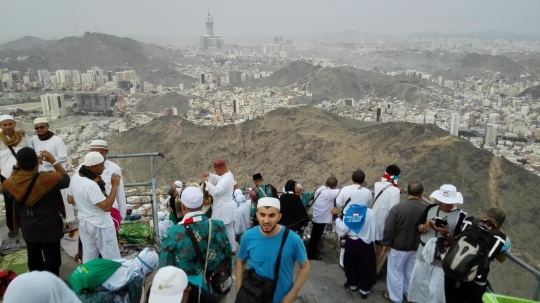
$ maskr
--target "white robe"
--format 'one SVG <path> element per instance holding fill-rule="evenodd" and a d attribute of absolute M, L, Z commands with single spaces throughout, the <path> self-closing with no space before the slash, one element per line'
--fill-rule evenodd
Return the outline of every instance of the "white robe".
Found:
<path fill-rule="evenodd" d="M 206 184 L 206 189 L 213 198 L 212 215 L 212 219 L 222 220 L 225 225 L 232 223 L 234 221 L 235 211 L 235 203 L 232 197 L 234 189 L 234 176 L 229 170 L 228 172 L 220 176 L 213 174 L 210 175 Z"/>
<path fill-rule="evenodd" d="M 243 202 L 239 202 L 238 207 L 236 210 L 236 215 L 234 225 L 234 230 L 236 235 L 242 234 L 247 230 L 250 228 L 250 217 L 251 201 L 245 201 L 245 196 L 243 200 Z"/>
<path fill-rule="evenodd" d="M 68 158 L 66 146 L 61 138 L 55 135 L 45 141 L 41 141 L 37 135 L 30 138 L 30 145 L 37 153 L 45 150 L 52 154 L 58 162 L 65 168 L 65 164 Z M 73 206 L 67 202 L 67 193 L 65 189 L 60 191 L 63 199 L 66 215 L 66 222 L 71 222 L 75 221 L 75 217 L 74 213 Z M 44 160 L 39 166 L 39 171 L 56 171 L 52 164 Z"/>

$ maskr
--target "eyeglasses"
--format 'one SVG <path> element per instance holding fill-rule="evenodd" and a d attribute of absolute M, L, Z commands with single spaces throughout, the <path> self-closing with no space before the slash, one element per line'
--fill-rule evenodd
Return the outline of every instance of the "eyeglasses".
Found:
<path fill-rule="evenodd" d="M 36 130 L 43 129 L 44 129 L 48 126 L 37 126 L 33 128 Z"/>

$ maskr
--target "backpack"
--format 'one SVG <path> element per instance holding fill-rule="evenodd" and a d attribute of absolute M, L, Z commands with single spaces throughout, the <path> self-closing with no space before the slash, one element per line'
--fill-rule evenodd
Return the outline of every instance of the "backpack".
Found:
<path fill-rule="evenodd" d="M 95 290 L 100 285 L 106 281 L 110 276 L 114 274 L 121 265 L 121 263 L 106 259 L 95 259 L 86 263 L 79 265 L 69 277 L 67 281 L 71 288 L 77 294 L 84 293 Z"/>
<path fill-rule="evenodd" d="M 493 235 L 493 231 L 499 229 L 492 228 L 482 221 L 476 220 L 471 220 L 472 224 L 463 230 L 452 243 L 446 252 L 442 254 L 442 267 L 445 275 L 458 281 L 469 282 L 482 277 L 486 273 L 489 267 L 490 258 L 489 253 L 490 245 Z"/>

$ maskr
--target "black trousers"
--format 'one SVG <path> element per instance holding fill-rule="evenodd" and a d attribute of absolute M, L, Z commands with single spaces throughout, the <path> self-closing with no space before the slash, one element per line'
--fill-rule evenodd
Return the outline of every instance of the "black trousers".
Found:
<path fill-rule="evenodd" d="M 445 277 L 445 291 L 446 303 L 482 303 L 482 297 L 486 290 L 488 285 L 480 285 L 474 282 L 460 282 L 458 285 L 457 282 L 459 281 Z"/>
<path fill-rule="evenodd" d="M 325 228 L 327 224 L 325 223 L 312 223 L 312 227 L 311 234 L 309 242 L 307 246 L 307 253 L 308 259 L 315 259 L 317 254 L 318 247 L 320 242 L 320 240 L 324 232 Z"/>
<path fill-rule="evenodd" d="M 14 202 L 11 196 L 5 195 L 4 196 L 4 200 L 6 215 L 6 225 L 10 231 L 13 231 L 14 227 L 13 226 L 13 212 Z M 0 180 L 2 184 L 6 179 L 1 175 L 0 174 Z"/>
<path fill-rule="evenodd" d="M 29 271 L 48 271 L 58 276 L 59 276 L 59 269 L 61 265 L 61 261 L 60 240 L 51 242 L 41 243 L 26 242 L 27 246 L 27 251 L 28 263 Z"/>

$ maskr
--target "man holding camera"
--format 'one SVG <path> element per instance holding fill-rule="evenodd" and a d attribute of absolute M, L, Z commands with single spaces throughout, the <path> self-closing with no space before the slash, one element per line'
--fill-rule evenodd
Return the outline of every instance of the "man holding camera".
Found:
<path fill-rule="evenodd" d="M 444 301 L 444 274 L 441 261 L 441 254 L 451 243 L 455 234 L 456 228 L 460 226 L 467 214 L 455 206 L 457 204 L 463 204 L 463 196 L 453 185 L 445 184 L 440 187 L 440 189 L 433 192 L 430 197 L 434 199 L 436 203 L 428 206 L 423 213 L 421 218 L 416 224 L 415 231 L 420 234 L 420 244 L 417 251 L 415 263 L 410 283 L 408 301 L 413 302 L 439 303 Z"/>

